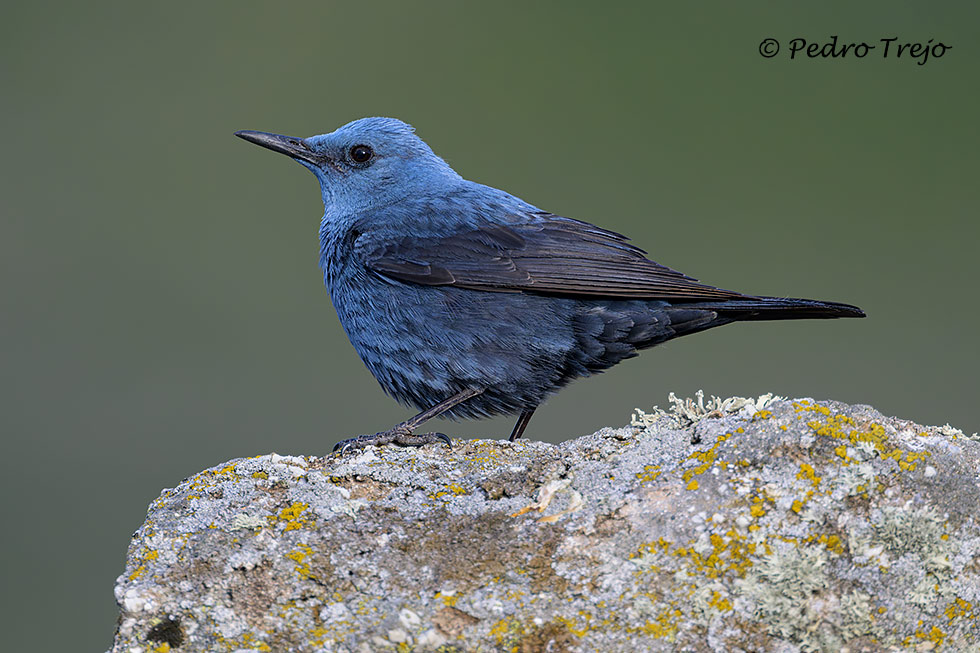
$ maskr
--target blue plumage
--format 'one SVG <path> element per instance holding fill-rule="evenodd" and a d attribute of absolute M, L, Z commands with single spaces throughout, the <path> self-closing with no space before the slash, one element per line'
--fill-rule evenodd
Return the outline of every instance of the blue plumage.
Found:
<path fill-rule="evenodd" d="M 367 118 L 347 124 L 333 133 L 302 139 L 258 132 L 236 132 L 242 138 L 292 157 L 312 171 L 319 181 L 325 210 L 320 229 L 320 261 L 328 291 L 351 343 L 384 390 L 396 399 L 424 410 L 419 416 L 388 431 L 344 442 L 344 447 L 393 442 L 410 446 L 447 438 L 440 434 L 413 434 L 416 427 L 433 416 L 478 417 L 500 414 L 521 414 L 511 439 L 520 436 L 536 406 L 571 380 L 602 371 L 648 347 L 682 335 L 741 320 L 859 317 L 864 314 L 854 306 L 810 300 L 750 296 L 710 286 L 652 261 L 624 237 L 591 224 L 550 214 L 505 192 L 463 179 L 429 148 L 406 123 L 390 118 Z"/>

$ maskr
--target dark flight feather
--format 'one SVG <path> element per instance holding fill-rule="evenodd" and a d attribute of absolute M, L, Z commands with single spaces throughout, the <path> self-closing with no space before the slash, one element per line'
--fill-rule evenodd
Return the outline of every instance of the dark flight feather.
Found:
<path fill-rule="evenodd" d="M 531 292 L 540 294 L 692 301 L 743 299 L 749 296 L 711 286 L 646 258 L 643 250 L 627 242 L 626 237 L 584 222 L 542 213 L 537 221 L 508 226 L 492 225 L 434 237 L 407 236 L 383 242 L 358 242 L 357 249 L 368 268 L 392 279 L 424 285 L 449 285 L 475 290 L 505 292 Z"/>

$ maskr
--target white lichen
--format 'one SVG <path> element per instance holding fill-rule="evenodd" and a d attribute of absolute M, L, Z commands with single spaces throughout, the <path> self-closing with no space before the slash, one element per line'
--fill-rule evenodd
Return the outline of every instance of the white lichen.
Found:
<path fill-rule="evenodd" d="M 837 482 L 842 486 L 848 496 L 854 496 L 866 491 L 871 485 L 875 478 L 873 466 L 869 463 L 864 462 L 856 465 L 849 465 L 843 468 L 837 478 Z"/>
<path fill-rule="evenodd" d="M 971 435 L 967 435 L 961 430 L 951 426 L 948 422 L 945 425 L 936 427 L 936 431 L 941 435 L 948 437 L 963 437 L 974 440 L 980 440 L 980 436 L 976 431 Z"/>
<path fill-rule="evenodd" d="M 268 524 L 267 519 L 263 517 L 249 514 L 237 514 L 232 520 L 230 529 L 233 531 L 240 530 L 257 530 Z"/>
<path fill-rule="evenodd" d="M 811 546 L 807 547 L 789 547 L 774 550 L 772 554 L 764 556 L 745 578 L 736 582 L 737 586 L 754 607 L 754 617 L 764 624 L 772 635 L 798 643 L 803 651 L 817 651 L 840 650 L 844 642 L 870 632 L 870 596 L 856 590 L 835 595 L 827 568 L 830 559 L 823 547 Z"/>
<path fill-rule="evenodd" d="M 671 391 L 668 396 L 671 405 L 666 411 L 656 406 L 649 412 L 636 408 L 631 419 L 631 426 L 646 428 L 663 419 L 671 420 L 676 426 L 682 428 L 708 417 L 720 417 L 730 414 L 739 413 L 747 419 L 773 402 L 785 399 L 772 393 L 764 394 L 757 398 L 731 397 L 723 399 L 713 395 L 705 402 L 703 389 L 695 392 L 695 399 L 687 398 L 680 399 Z"/>
<path fill-rule="evenodd" d="M 949 544 L 941 538 L 944 532 L 944 518 L 930 506 L 912 508 L 908 503 L 903 506 L 886 506 L 881 509 L 879 518 L 873 527 L 880 542 L 893 551 L 898 551 L 916 553 L 929 572 L 941 572 L 948 568 Z"/>

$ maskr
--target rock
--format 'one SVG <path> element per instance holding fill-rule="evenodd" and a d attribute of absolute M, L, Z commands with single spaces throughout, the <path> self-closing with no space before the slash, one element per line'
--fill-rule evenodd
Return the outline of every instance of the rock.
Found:
<path fill-rule="evenodd" d="M 671 411 L 638 412 L 631 427 L 609 429 L 557 445 L 528 441 L 454 441 L 454 447 L 373 448 L 326 458 L 270 455 L 241 459 L 198 473 L 155 500 L 129 548 L 127 567 L 115 587 L 121 614 L 112 651 L 519 651 L 783 651 L 978 650 L 980 646 L 980 442 L 948 427 L 930 428 L 882 415 L 869 407 L 810 400 L 676 400 Z"/>

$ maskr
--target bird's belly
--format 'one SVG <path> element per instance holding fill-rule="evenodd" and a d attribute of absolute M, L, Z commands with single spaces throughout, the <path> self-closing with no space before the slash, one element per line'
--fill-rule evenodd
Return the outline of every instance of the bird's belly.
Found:
<path fill-rule="evenodd" d="M 456 416 L 476 416 L 513 413 L 539 404 L 545 396 L 567 382 L 569 354 L 577 344 L 573 325 L 576 301 L 512 293 L 483 292 L 450 287 L 430 287 L 388 282 L 365 273 L 336 280 L 330 293 L 341 322 L 356 351 L 386 392 L 400 401 L 424 409 L 467 388 L 482 389 L 484 394 L 462 405 L 452 413 Z"/>

